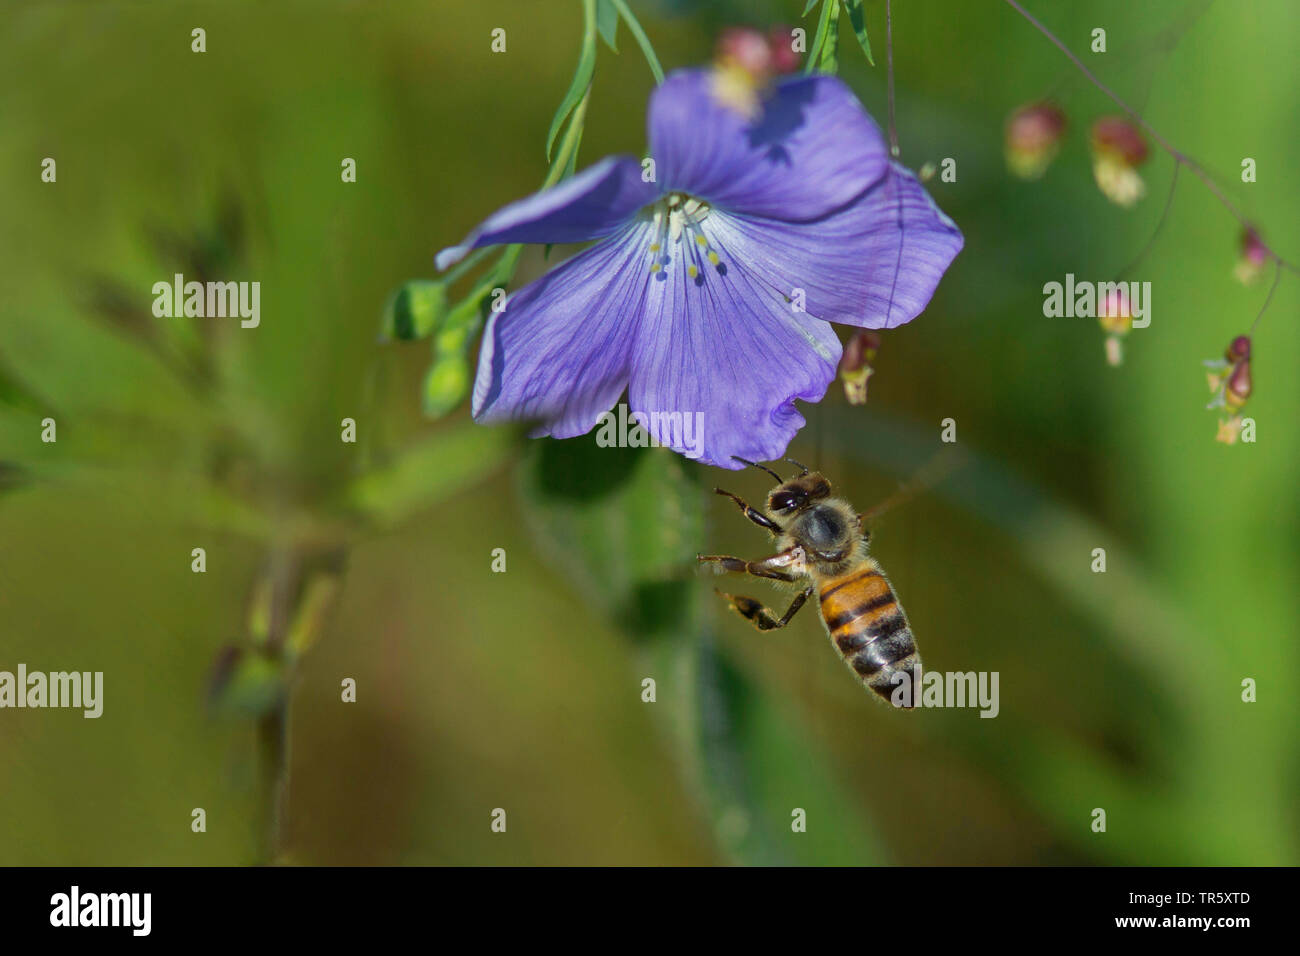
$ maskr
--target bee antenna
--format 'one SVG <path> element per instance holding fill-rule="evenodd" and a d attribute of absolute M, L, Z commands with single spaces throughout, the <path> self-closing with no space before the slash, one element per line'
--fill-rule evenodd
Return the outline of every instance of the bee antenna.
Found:
<path fill-rule="evenodd" d="M 784 479 L 770 469 L 764 466 L 740 457 L 733 455 L 732 458 L 748 466 L 757 468 L 766 472 L 776 479 L 780 483 L 784 484 Z"/>
<path fill-rule="evenodd" d="M 809 473 L 809 468 L 801 463 L 791 458 L 786 458 L 785 461 L 794 464 L 802 470 L 800 477 Z"/>

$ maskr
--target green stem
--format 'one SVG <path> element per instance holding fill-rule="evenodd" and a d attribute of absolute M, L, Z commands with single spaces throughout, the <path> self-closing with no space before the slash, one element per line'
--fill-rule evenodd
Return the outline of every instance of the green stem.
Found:
<path fill-rule="evenodd" d="M 439 281 L 443 282 L 449 287 L 470 271 L 492 251 L 490 247 L 484 247 L 470 253 L 459 263 L 445 273 Z"/>
<path fill-rule="evenodd" d="M 260 859 L 263 864 L 270 865 L 277 863 L 282 853 L 288 777 L 288 691 L 286 687 L 283 699 L 258 721 L 258 736 L 261 753 L 261 803 L 263 810 Z"/>
<path fill-rule="evenodd" d="M 590 97 L 590 86 L 575 108 L 567 126 L 558 151 L 544 180 L 541 189 L 552 188 L 563 178 L 581 138 Z M 522 244 L 507 245 L 492 272 L 492 281 L 477 298 L 478 302 L 494 288 L 506 285 L 512 278 L 523 248 Z M 478 322 L 476 310 L 473 322 Z"/>

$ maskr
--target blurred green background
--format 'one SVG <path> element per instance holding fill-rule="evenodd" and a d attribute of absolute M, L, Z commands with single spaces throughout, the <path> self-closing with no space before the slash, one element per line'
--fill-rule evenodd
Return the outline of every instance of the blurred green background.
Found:
<path fill-rule="evenodd" d="M 835 385 L 789 453 L 822 468 L 862 508 L 884 498 L 937 451 L 940 419 L 955 418 L 964 462 L 941 483 L 881 519 L 874 539 L 932 670 L 999 670 L 1002 711 L 889 711 L 852 681 L 808 611 L 785 631 L 760 635 L 725 610 L 691 560 L 696 550 L 759 556 L 766 539 L 709 492 L 715 483 L 755 500 L 768 489 L 762 475 L 711 470 L 663 452 L 596 449 L 587 438 L 559 444 L 472 425 L 466 409 L 433 423 L 419 412 L 428 345 L 377 342 L 384 299 L 490 211 L 541 183 L 547 127 L 572 73 L 583 22 L 579 2 L 7 3 L 0 15 L 0 568 L 0 669 L 104 671 L 104 713 L 0 711 L 0 864 L 232 864 L 264 861 L 256 721 L 207 701 L 215 659 L 257 629 L 260 587 L 289 565 L 292 595 L 332 588 L 291 681 L 288 805 L 277 860 L 312 863 L 609 864 L 816 863 L 993 864 L 1294 864 L 1300 860 L 1297 745 L 1299 399 L 1300 281 L 1286 275 L 1254 339 L 1256 444 L 1218 445 L 1201 365 L 1251 324 L 1272 276 L 1247 289 L 1233 278 L 1238 225 L 1185 171 L 1163 232 L 1133 277 L 1153 283 L 1153 324 L 1128 338 L 1126 365 L 1106 368 L 1095 321 L 1043 318 L 1041 285 L 1065 276 L 1108 280 L 1146 244 L 1163 206 L 1173 163 L 1153 153 L 1147 198 L 1130 212 L 1108 204 L 1091 182 L 1085 128 L 1109 103 L 1002 2 L 903 0 L 895 11 L 898 129 L 907 165 L 956 158 L 958 181 L 929 183 L 967 243 L 924 316 L 886 337 L 866 408 L 849 408 Z M 1300 203 L 1294 186 L 1300 85 L 1295 4 L 1035 0 L 1030 8 L 1172 141 L 1216 173 L 1280 253 L 1300 258 Z M 641 152 L 650 72 L 624 29 L 617 56 L 601 46 L 579 167 L 611 152 Z M 792 2 L 635 4 L 667 70 L 706 61 L 722 25 L 796 23 L 803 4 Z M 1072 117 L 1063 153 L 1041 183 L 1014 182 L 1002 166 L 1002 121 L 1012 108 L 1051 91 Z M 152 284 L 174 274 L 262 282 L 260 328 L 220 319 L 152 320 Z M 885 116 L 884 3 L 866 3 L 878 66 L 866 64 L 845 24 L 840 71 L 878 120 Z M 1092 28 L 1107 29 L 1108 53 L 1087 53 Z M 1239 183 L 1244 156 L 1258 160 L 1258 183 Z M 547 267 L 526 251 L 518 283 Z M 357 420 L 357 444 L 338 440 L 343 417 Z M 792 808 L 808 810 L 808 833 L 791 833 Z M 57 184 L 39 181 L 45 156 L 57 158 Z M 1094 547 L 1108 549 L 1107 573 L 1089 571 Z M 1244 677 L 1258 680 L 1258 703 L 1240 702 Z M 57 419 L 57 444 L 39 441 L 44 417 Z M 357 183 L 340 182 L 342 158 L 357 159 Z M 207 549 L 207 573 L 190 572 L 193 547 Z M 190 52 L 192 28 L 207 30 L 207 53 Z M 657 679 L 658 702 L 641 702 L 642 678 Z M 495 27 L 507 29 L 507 53 L 489 51 Z M 491 573 L 492 549 L 506 549 L 507 573 Z M 340 701 L 340 681 L 356 679 L 357 702 Z M 493 809 L 507 810 L 507 833 L 490 831 Z M 207 832 L 190 831 L 194 807 L 206 809 Z M 1090 829 L 1095 807 L 1107 810 L 1107 833 Z"/>

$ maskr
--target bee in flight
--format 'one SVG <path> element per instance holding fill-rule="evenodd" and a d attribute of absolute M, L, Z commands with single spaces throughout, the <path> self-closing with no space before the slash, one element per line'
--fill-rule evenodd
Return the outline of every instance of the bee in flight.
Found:
<path fill-rule="evenodd" d="M 882 699 L 889 701 L 903 673 L 912 688 L 922 669 L 919 654 L 906 616 L 881 568 L 868 553 L 869 533 L 861 526 L 865 516 L 844 499 L 831 497 L 831 483 L 823 476 L 788 458 L 802 473 L 787 481 L 764 466 L 736 457 L 737 461 L 770 473 L 779 483 L 768 495 L 765 512 L 753 508 L 736 495 L 715 487 L 715 492 L 733 500 L 745 517 L 774 535 L 777 554 L 754 562 L 726 555 L 697 555 L 698 562 L 717 565 L 722 571 L 739 572 L 801 587 L 789 608 L 780 617 L 753 598 L 719 592 L 735 611 L 763 631 L 786 626 L 814 593 L 818 594 L 822 619 L 834 647 L 859 678 Z"/>

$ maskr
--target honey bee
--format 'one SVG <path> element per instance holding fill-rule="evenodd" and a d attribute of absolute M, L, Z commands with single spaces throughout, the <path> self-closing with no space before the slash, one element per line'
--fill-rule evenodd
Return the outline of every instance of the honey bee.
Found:
<path fill-rule="evenodd" d="M 765 466 L 736 457 L 737 461 L 762 470 L 776 478 L 778 485 L 768 494 L 766 512 L 758 511 L 734 494 L 715 487 L 715 492 L 734 501 L 746 518 L 774 535 L 777 554 L 754 562 L 726 555 L 696 555 L 699 562 L 717 565 L 722 571 L 739 572 L 797 586 L 801 589 L 786 612 L 779 617 L 755 599 L 719 592 L 735 611 L 762 631 L 785 627 L 815 592 L 819 597 L 821 616 L 833 646 L 863 683 L 887 702 L 905 673 L 911 687 L 921 672 L 921 661 L 908 620 L 880 566 L 868 553 L 869 533 L 862 526 L 863 518 L 846 499 L 831 497 L 831 483 L 823 476 L 788 458 L 802 473 L 787 481 Z"/>

